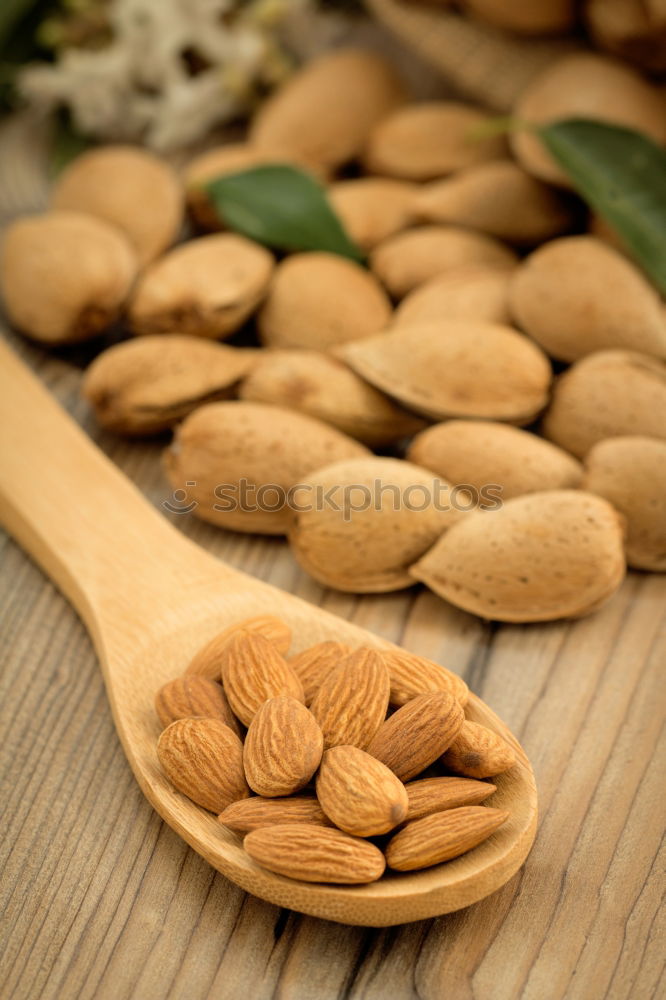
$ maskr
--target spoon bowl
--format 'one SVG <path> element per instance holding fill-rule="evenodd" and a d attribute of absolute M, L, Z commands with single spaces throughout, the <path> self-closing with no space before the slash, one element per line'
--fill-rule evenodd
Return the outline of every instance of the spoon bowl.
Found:
<path fill-rule="evenodd" d="M 490 838 L 462 857 L 412 874 L 387 872 L 378 882 L 356 887 L 307 883 L 270 873 L 244 854 L 241 838 L 173 788 L 161 772 L 156 751 L 160 728 L 153 704 L 159 686 L 183 673 L 194 653 L 222 629 L 254 615 L 275 614 L 293 628 L 292 654 L 325 639 L 389 649 L 391 644 L 335 616 L 228 567 L 192 543 L 161 517 L 96 447 L 6 346 L 0 343 L 0 464 L 4 471 L 0 492 L 0 517 L 8 529 L 69 598 L 88 627 L 98 653 L 117 730 L 129 763 L 144 793 L 161 817 L 218 871 L 249 892 L 275 904 L 334 921 L 369 926 L 385 926 L 427 918 L 466 907 L 502 887 L 521 866 L 534 840 L 537 818 L 537 800 L 533 773 L 524 751 L 499 718 L 472 693 L 466 716 L 498 732 L 515 749 L 517 761 L 512 770 L 496 777 L 492 806 L 510 811 L 510 819 Z"/>

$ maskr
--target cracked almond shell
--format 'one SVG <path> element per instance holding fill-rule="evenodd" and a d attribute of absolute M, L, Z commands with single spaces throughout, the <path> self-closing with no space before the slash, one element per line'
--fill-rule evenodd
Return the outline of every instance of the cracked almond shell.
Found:
<path fill-rule="evenodd" d="M 257 352 L 210 342 L 198 337 L 172 334 L 141 337 L 115 345 L 98 355 L 86 372 L 81 391 L 93 408 L 98 422 L 106 428 L 128 435 L 150 434 L 172 426 L 203 403 L 228 398 L 256 361 Z"/>
<path fill-rule="evenodd" d="M 182 185 L 172 168 L 150 152 L 136 147 L 120 145 L 107 145 L 82 154 L 66 167 L 55 184 L 51 198 L 52 207 L 59 210 L 81 211 L 105 220 L 123 231 L 134 248 L 140 266 L 147 264 L 174 243 L 179 233 L 183 217 L 184 199 Z"/>
<path fill-rule="evenodd" d="M 456 226 L 432 225 L 423 225 L 398 234 L 382 242 L 375 248 L 370 257 L 370 268 L 395 299 L 399 299 L 434 277 L 464 265 L 481 263 L 507 267 L 515 264 L 517 259 L 513 250 L 493 237 Z"/>
<path fill-rule="evenodd" d="M 263 353 L 243 382 L 240 391 L 241 399 L 281 406 L 301 412 L 330 424 L 352 437 L 372 446 L 386 445 L 413 434 L 424 427 L 421 419 L 409 413 L 362 379 L 346 365 L 336 358 L 317 351 L 295 350 L 274 350 Z"/>
<path fill-rule="evenodd" d="M 125 303 L 137 270 L 136 255 L 124 234 L 105 221 L 79 212 L 51 211 L 40 215 L 26 216 L 10 224 L 4 234 L 0 264 L 0 286 L 7 315 L 12 323 L 31 339 L 48 344 L 62 344 L 86 340 L 98 334 L 118 319 Z"/>
<path fill-rule="evenodd" d="M 515 272 L 510 287 L 510 307 L 516 322 L 552 357 L 569 363 L 595 351 L 618 348 L 635 350 L 666 358 L 666 317 L 658 294 L 640 272 L 624 255 L 592 236 L 575 236 L 554 240 L 532 253 Z"/>
<path fill-rule="evenodd" d="M 539 347 L 512 328 L 498 324 L 456 321 L 444 321 L 394 327 L 384 333 L 345 346 L 340 355 L 360 376 L 410 409 L 436 421 L 451 417 L 484 418 L 521 424 L 531 422 L 547 403 L 551 374 L 550 363 Z"/>
<path fill-rule="evenodd" d="M 662 572 L 666 571 L 666 442 L 639 436 L 626 436 L 606 439 L 597 443 L 586 456 L 584 488 L 607 499 L 626 519 L 627 527 L 626 550 L 628 564 L 634 568 Z"/>
<path fill-rule="evenodd" d="M 296 508 L 289 538 L 293 553 L 299 564 L 319 582 L 336 589 L 354 593 L 379 593 L 400 589 L 410 585 L 409 565 L 427 550 L 458 516 L 456 511 L 442 508 L 447 504 L 448 486 L 428 472 L 402 460 L 372 457 L 343 461 L 328 465 L 307 476 L 295 496 Z M 321 494 L 328 499 L 324 504 L 316 502 Z M 440 487 L 442 503 L 437 503 Z"/>
<path fill-rule="evenodd" d="M 371 133 L 363 157 L 364 165 L 369 172 L 415 181 L 423 181 L 442 176 L 489 159 L 496 159 L 504 154 L 506 147 L 505 138 L 498 136 L 482 138 L 469 134 L 488 119 L 486 112 L 462 103 L 439 101 L 410 104 L 395 111 L 376 126 Z"/>
<path fill-rule="evenodd" d="M 666 363 L 638 352 L 613 350 L 593 353 L 580 360 L 555 380 L 551 402 L 542 419 L 542 432 L 545 437 L 579 458 L 583 458 L 594 444 L 606 438 L 627 435 L 639 435 L 666 440 Z"/>
<path fill-rule="evenodd" d="M 529 494 L 509 500 L 499 510 L 471 513 L 450 529 L 412 569 L 413 578 L 422 581 L 451 604 L 487 619 L 508 622 L 536 622 L 583 616 L 597 609 L 613 595 L 624 579 L 623 520 L 608 502 L 590 493 L 573 489 Z"/>
<path fill-rule="evenodd" d="M 662 95 L 633 69 L 612 58 L 595 53 L 582 52 L 567 55 L 553 62 L 529 82 L 513 108 L 513 116 L 522 122 L 542 125 L 566 118 L 595 118 L 643 132 L 660 145 L 666 141 L 666 117 Z M 522 128 L 511 134 L 510 140 L 514 154 L 524 168 L 541 179 L 565 187 L 571 186 L 569 178 L 554 161 L 537 135 L 530 128 Z"/>
<path fill-rule="evenodd" d="M 407 294 L 395 310 L 391 325 L 404 325 L 443 320 L 467 320 L 505 324 L 510 324 L 509 302 L 509 290 L 513 268 L 509 266 L 480 263 L 461 264 L 430 279 Z"/>
<path fill-rule="evenodd" d="M 496 497 L 499 492 L 503 501 L 527 493 L 553 489 L 572 488 L 580 485 L 583 472 L 581 464 L 565 451 L 530 432 L 505 424 L 479 420 L 449 420 L 426 429 L 414 438 L 407 452 L 408 459 L 455 484 L 469 484 L 482 496 L 490 486 L 500 487 L 494 491 Z"/>
<path fill-rule="evenodd" d="M 194 513 L 205 521 L 234 530 L 270 534 L 286 534 L 294 514 L 286 503 L 288 491 L 321 465 L 331 461 L 368 456 L 366 447 L 334 428 L 310 417 L 289 410 L 257 403 L 231 401 L 208 404 L 192 412 L 177 429 L 172 445 L 165 454 L 166 473 L 174 490 L 185 492 L 187 503 L 196 503 Z"/>
<path fill-rule="evenodd" d="M 572 207 L 559 192 L 535 178 L 510 160 L 497 160 L 471 167 L 449 178 L 426 185 L 414 199 L 413 208 L 416 215 L 426 222 L 465 226 L 519 246 L 536 244 L 552 238 L 570 229 L 574 219 Z"/>
<path fill-rule="evenodd" d="M 402 84 L 390 63 L 374 52 L 355 48 L 336 48 L 309 62 L 284 85 L 265 101 L 251 123 L 249 137 L 250 143 L 260 148 L 283 149 L 310 162 L 332 169 L 352 159 L 361 151 L 370 129 L 404 100 L 405 95 Z"/>
<path fill-rule="evenodd" d="M 290 255 L 280 263 L 276 269 L 266 300 L 258 316 L 258 328 L 263 345 L 273 348 L 302 348 L 324 351 L 351 340 L 368 336 L 384 328 L 390 320 L 391 304 L 384 290 L 376 278 L 364 268 L 352 261 L 331 253 L 311 252 Z"/>
<path fill-rule="evenodd" d="M 155 334 L 176 332 L 211 338 L 227 337 L 237 330 L 258 306 L 266 293 L 273 270 L 274 258 L 265 248 L 239 235 L 223 233 L 201 237 L 173 249 L 146 269 L 138 281 L 129 306 L 129 319 L 134 332 L 140 334 Z"/>

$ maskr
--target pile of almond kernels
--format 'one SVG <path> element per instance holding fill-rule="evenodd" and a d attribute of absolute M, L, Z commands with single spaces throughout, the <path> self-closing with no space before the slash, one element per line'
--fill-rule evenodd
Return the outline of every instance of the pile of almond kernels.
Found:
<path fill-rule="evenodd" d="M 492 730 L 464 718 L 469 691 L 461 678 L 432 662 L 400 649 L 351 648 L 337 641 L 321 642 L 287 659 L 292 630 L 278 618 L 266 615 L 244 621 L 217 636 L 197 653 L 184 675 L 164 685 L 156 696 L 156 710 L 164 728 L 157 747 L 162 769 L 175 787 L 198 805 L 219 815 L 220 823 L 244 837 L 244 849 L 253 860 L 272 872 L 309 882 L 362 884 L 378 880 L 387 868 L 410 872 L 453 859 L 488 839 L 509 817 L 509 812 L 481 805 L 496 789 L 484 780 L 512 768 L 516 759 L 512 747 Z"/>

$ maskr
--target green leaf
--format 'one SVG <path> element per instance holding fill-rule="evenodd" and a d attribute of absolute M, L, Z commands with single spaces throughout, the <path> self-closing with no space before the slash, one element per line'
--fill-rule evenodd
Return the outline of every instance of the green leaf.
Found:
<path fill-rule="evenodd" d="M 364 258 L 359 248 L 351 241 L 327 199 L 324 190 L 310 174 L 291 166 L 277 164 L 256 167 L 245 171 L 220 177 L 206 185 L 219 218 L 226 226 L 269 247 L 291 251 L 327 251 L 361 262 Z"/>
<path fill-rule="evenodd" d="M 552 156 L 569 177 L 576 189 L 594 210 L 605 219 L 618 234 L 627 249 L 650 277 L 662 294 L 666 294 L 666 152 L 649 138 L 633 130 L 593 120 L 571 119 L 541 127 L 536 130 Z"/>

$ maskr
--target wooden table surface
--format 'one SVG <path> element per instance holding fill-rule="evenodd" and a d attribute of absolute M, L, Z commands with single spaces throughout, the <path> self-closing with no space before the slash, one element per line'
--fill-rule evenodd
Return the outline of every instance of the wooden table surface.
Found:
<path fill-rule="evenodd" d="M 658 910 L 664 875 L 659 853 L 664 823 L 664 689 L 666 578 L 632 572 L 615 598 L 600 612 L 581 621 L 535 626 L 495 626 L 453 609 L 421 587 L 390 595 L 355 597 L 323 590 L 298 569 L 283 541 L 225 533 L 185 515 L 172 515 L 182 530 L 223 560 L 457 670 L 518 735 L 533 762 L 540 794 L 541 820 L 535 847 L 522 871 L 504 889 L 458 914 L 384 930 L 342 926 L 284 911 L 247 895 L 216 873 L 161 822 L 139 792 L 115 734 L 93 648 L 79 620 L 63 598 L 9 538 L 2 539 L 0 727 L 2 839 L 0 850 L 0 995 L 3 1000 L 167 1000 L 264 1000 L 331 1000 L 348 997 L 366 1000 L 602 1000 L 644 1000 L 664 994 L 664 911 Z M 97 430 L 77 392 L 87 348 L 51 356 L 13 337 L 13 343 L 102 448 L 158 507 L 170 496 L 160 470 L 161 443 L 128 443 Z M 39 201 L 39 176 L 5 163 L 0 182 L 10 205 Z"/>

